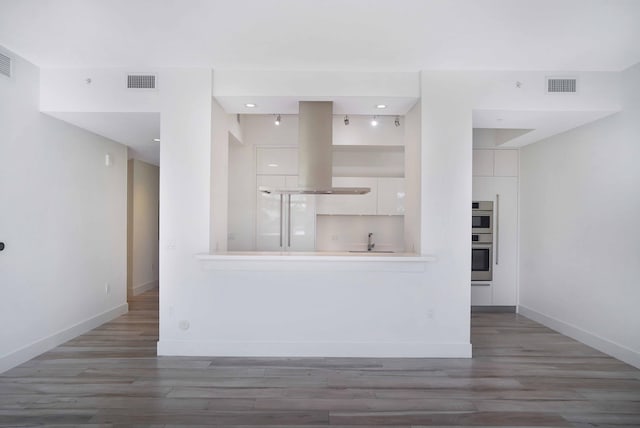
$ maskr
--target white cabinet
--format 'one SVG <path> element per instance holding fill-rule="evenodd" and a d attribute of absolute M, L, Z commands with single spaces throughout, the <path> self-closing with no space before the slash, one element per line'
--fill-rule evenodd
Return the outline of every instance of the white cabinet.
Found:
<path fill-rule="evenodd" d="M 378 178 L 378 185 L 377 194 L 378 198 L 377 203 L 377 215 L 404 215 L 405 207 L 405 182 L 404 178 L 397 178 L 385 177 L 383 178 Z"/>
<path fill-rule="evenodd" d="M 334 177 L 332 182 L 334 187 L 369 187 L 372 191 L 363 195 L 317 195 L 317 214 L 322 215 L 404 215 L 405 199 L 404 178 L 390 177 Z"/>
<path fill-rule="evenodd" d="M 517 255 L 518 181 L 517 177 L 473 177 L 473 200 L 480 201 L 493 201 L 494 205 L 493 252 L 493 280 L 479 282 L 490 286 L 472 286 L 472 305 L 516 306 L 517 302 Z M 491 296 L 490 303 L 487 303 L 487 295 L 490 291 Z"/>
<path fill-rule="evenodd" d="M 338 215 L 375 215 L 377 211 L 377 178 L 367 177 L 333 177 L 332 182 L 333 187 L 367 187 L 372 188 L 370 192 L 363 195 L 317 195 L 317 214 Z"/>
<path fill-rule="evenodd" d="M 267 194 L 257 191 L 256 239 L 256 251 L 315 251 L 315 200 L 313 195 L 291 195 Z M 257 187 L 264 186 L 279 188 L 297 186 L 297 176 L 257 175 Z"/>
<path fill-rule="evenodd" d="M 473 149 L 473 177 L 517 177 L 519 168 L 518 155 L 518 150 L 502 150 L 480 149 Z"/>
<path fill-rule="evenodd" d="M 494 176 L 499 177 L 518 177 L 518 165 L 519 167 L 518 158 L 518 150 L 494 150 Z"/>
<path fill-rule="evenodd" d="M 473 164 L 473 176 L 493 176 L 494 172 L 494 155 L 493 150 L 473 150 L 473 156 L 472 160 Z"/>

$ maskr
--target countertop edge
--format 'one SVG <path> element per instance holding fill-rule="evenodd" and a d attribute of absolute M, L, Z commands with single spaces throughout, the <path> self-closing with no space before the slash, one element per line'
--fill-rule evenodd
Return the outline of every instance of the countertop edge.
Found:
<path fill-rule="evenodd" d="M 410 253 L 373 253 L 369 254 L 342 252 L 222 252 L 220 253 L 201 253 L 195 255 L 196 259 L 203 261 L 226 261 L 230 262 L 239 261 L 252 261 L 256 262 L 271 261 L 294 261 L 317 262 L 329 261 L 334 262 L 393 262 L 400 263 L 413 262 L 422 263 L 433 262 L 437 260 L 436 256 L 414 254 Z"/>

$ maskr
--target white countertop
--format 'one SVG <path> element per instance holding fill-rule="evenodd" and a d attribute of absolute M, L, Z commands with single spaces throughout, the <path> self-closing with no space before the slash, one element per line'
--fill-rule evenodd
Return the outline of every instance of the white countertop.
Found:
<path fill-rule="evenodd" d="M 376 252 L 273 252 L 244 251 L 240 252 L 221 252 L 197 254 L 196 258 L 203 261 L 304 261 L 309 262 L 311 261 L 354 262 L 432 262 L 436 260 L 435 256 L 421 255 L 414 253 L 396 252 L 392 253 Z"/>

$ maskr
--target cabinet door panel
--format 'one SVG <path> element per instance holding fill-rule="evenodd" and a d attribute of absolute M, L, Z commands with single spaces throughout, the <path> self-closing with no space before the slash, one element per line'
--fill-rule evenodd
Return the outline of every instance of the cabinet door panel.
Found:
<path fill-rule="evenodd" d="M 404 215 L 405 207 L 405 182 L 404 178 L 385 178 L 378 178 L 378 196 L 377 215 Z"/>
<path fill-rule="evenodd" d="M 288 207 L 288 217 L 287 227 L 284 233 L 287 249 L 293 251 L 315 251 L 315 226 L 316 222 L 315 209 L 315 195 L 290 195 L 290 204 L 288 197 L 285 196 Z M 286 187 L 296 187 L 298 184 L 298 176 L 287 176 L 285 180 Z"/>
<path fill-rule="evenodd" d="M 280 238 L 282 216 L 280 195 L 274 194 L 266 194 L 258 191 L 257 195 L 256 236 L 256 250 L 261 251 L 277 251 L 282 249 Z M 285 176 L 268 176 L 259 175 L 257 178 L 257 187 L 266 186 L 270 187 L 281 188 L 285 186 Z"/>
<path fill-rule="evenodd" d="M 316 201 L 317 214 L 352 215 L 375 215 L 377 211 L 377 179 L 368 177 L 333 177 L 333 187 L 367 187 L 372 188 L 370 192 L 364 195 L 318 195 Z"/>
<path fill-rule="evenodd" d="M 518 177 L 518 150 L 495 150 L 494 153 L 494 175 L 497 177 Z"/>
<path fill-rule="evenodd" d="M 492 294 L 491 285 L 488 283 L 482 283 L 485 285 L 471 285 L 471 306 L 488 306 L 492 305 Z"/>
<path fill-rule="evenodd" d="M 473 150 L 473 158 L 472 162 L 473 176 L 494 176 L 494 157 L 493 150 Z"/>

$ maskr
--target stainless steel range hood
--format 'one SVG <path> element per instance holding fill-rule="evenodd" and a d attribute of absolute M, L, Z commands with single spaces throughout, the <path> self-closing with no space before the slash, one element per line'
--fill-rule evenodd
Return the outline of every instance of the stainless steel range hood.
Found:
<path fill-rule="evenodd" d="M 317 101 L 300 101 L 298 121 L 299 134 L 298 143 L 299 172 L 298 187 L 277 189 L 273 188 L 260 187 L 259 190 L 265 193 L 282 194 L 365 194 L 370 192 L 370 188 L 356 188 L 332 187 L 332 141 L 333 119 L 333 102 Z"/>

